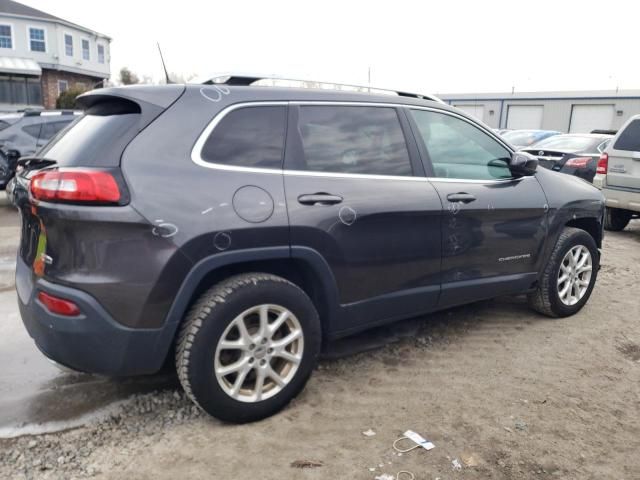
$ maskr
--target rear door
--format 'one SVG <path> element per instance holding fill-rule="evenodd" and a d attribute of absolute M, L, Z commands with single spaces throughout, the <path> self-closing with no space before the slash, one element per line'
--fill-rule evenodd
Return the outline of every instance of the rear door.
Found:
<path fill-rule="evenodd" d="M 291 104 L 285 163 L 285 188 L 290 222 L 292 251 L 295 257 L 297 249 L 310 249 L 321 255 L 327 263 L 337 286 L 340 306 L 339 324 L 331 325 L 333 331 L 344 331 L 380 321 L 404 317 L 431 310 L 436 306 L 440 287 L 440 226 L 441 202 L 433 186 L 426 181 L 414 144 L 406 141 L 409 128 L 403 112 L 392 106 L 360 104 L 300 104 Z"/>
<path fill-rule="evenodd" d="M 608 152 L 609 156 L 606 182 L 608 187 L 618 188 L 640 192 L 640 118 L 635 118 L 630 121 L 621 130 L 610 146 Z"/>
<path fill-rule="evenodd" d="M 546 197 L 535 177 L 514 178 L 508 168 L 511 152 L 494 137 L 463 117 L 442 111 L 411 108 L 410 114 L 431 178 L 444 206 L 442 221 L 442 289 L 440 306 L 449 306 L 526 290 L 535 280 L 546 233 Z"/>

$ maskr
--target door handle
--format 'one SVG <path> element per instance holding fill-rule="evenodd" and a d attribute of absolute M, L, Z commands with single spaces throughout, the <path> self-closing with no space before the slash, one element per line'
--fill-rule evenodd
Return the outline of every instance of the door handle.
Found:
<path fill-rule="evenodd" d="M 458 192 L 460 193 L 454 193 L 447 195 L 447 200 L 450 202 L 468 203 L 472 202 L 476 200 L 475 196 L 471 194 L 463 192 Z"/>
<path fill-rule="evenodd" d="M 329 193 L 320 192 L 313 194 L 303 194 L 298 197 L 298 202 L 303 205 L 332 205 L 341 203 L 343 199 L 341 196 L 329 194 Z"/>

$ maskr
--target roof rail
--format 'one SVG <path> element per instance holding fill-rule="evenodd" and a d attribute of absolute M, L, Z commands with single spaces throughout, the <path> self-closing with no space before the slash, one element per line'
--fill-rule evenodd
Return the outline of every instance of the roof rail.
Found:
<path fill-rule="evenodd" d="M 199 82 L 206 85 L 221 84 L 235 86 L 249 86 L 259 81 L 264 80 L 291 82 L 299 82 L 304 85 L 306 83 L 318 84 L 319 88 L 346 87 L 365 92 L 372 92 L 391 94 L 395 94 L 399 96 L 423 99 L 444 103 L 441 99 L 433 95 L 414 93 L 397 90 L 377 88 L 368 86 L 313 80 L 295 79 L 271 75 L 240 74 L 236 73 L 221 73 L 213 76 L 203 81 Z"/>

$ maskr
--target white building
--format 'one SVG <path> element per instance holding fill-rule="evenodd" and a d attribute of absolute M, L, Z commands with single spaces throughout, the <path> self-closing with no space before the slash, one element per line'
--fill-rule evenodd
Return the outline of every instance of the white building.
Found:
<path fill-rule="evenodd" d="M 13 111 L 36 106 L 55 109 L 55 102 L 61 92 L 71 88 L 87 90 L 99 85 L 110 76 L 110 38 L 105 35 L 11 0 L 0 0 L 0 111 Z"/>
<path fill-rule="evenodd" d="M 554 130 L 571 133 L 587 133 L 595 129 L 616 130 L 631 116 L 640 113 L 640 90 L 628 90 L 624 91 L 585 91 L 479 94 L 439 94 L 442 100 L 467 112 L 479 119 L 492 128 L 519 129 L 537 129 Z"/>

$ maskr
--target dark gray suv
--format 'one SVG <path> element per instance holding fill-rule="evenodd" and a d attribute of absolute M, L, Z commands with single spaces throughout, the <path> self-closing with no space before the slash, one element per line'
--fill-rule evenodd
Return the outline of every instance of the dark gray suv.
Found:
<path fill-rule="evenodd" d="M 251 78 L 230 77 L 222 84 L 106 88 L 79 97 L 86 115 L 27 162 L 20 175 L 29 180 L 29 201 L 20 206 L 23 223 L 16 282 L 23 322 L 43 354 L 72 369 L 115 376 L 155 373 L 174 355 L 180 380 L 187 394 L 205 411 L 225 421 L 247 422 L 276 413 L 301 391 L 315 365 L 324 342 L 376 325 L 501 295 L 527 294 L 532 307 L 547 316 L 569 316 L 583 308 L 596 282 L 602 237 L 603 196 L 584 180 L 537 168 L 537 158 L 515 152 L 492 131 L 460 111 L 430 97 L 251 86 Z"/>

